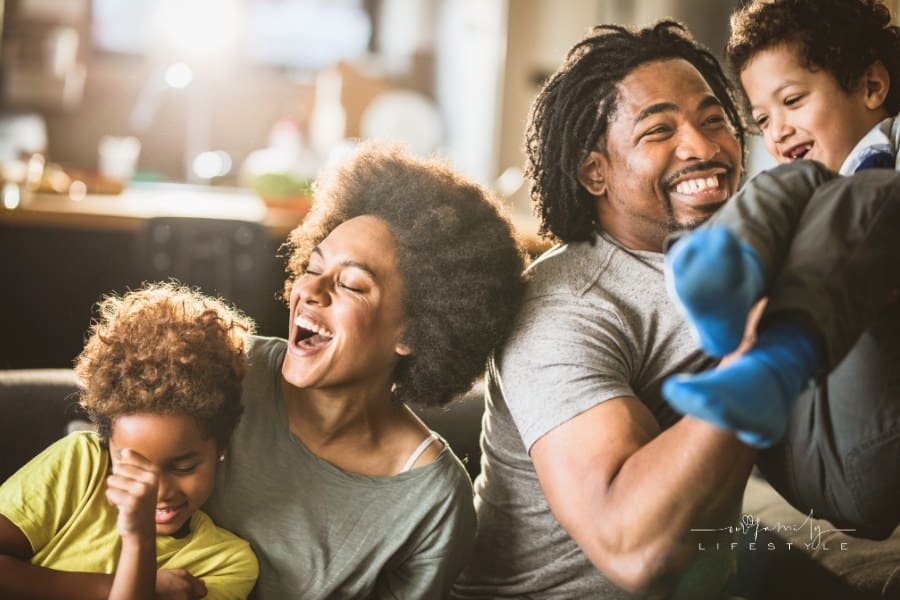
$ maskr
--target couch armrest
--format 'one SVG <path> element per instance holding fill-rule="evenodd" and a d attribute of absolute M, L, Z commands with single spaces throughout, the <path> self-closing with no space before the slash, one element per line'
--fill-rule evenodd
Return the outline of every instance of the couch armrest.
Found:
<path fill-rule="evenodd" d="M 77 403 L 78 386 L 72 369 L 29 369 L 25 370 L 0 370 L 0 471 L 0 482 L 4 481 L 18 469 L 49 445 L 64 435 L 70 422 L 85 418 Z"/>

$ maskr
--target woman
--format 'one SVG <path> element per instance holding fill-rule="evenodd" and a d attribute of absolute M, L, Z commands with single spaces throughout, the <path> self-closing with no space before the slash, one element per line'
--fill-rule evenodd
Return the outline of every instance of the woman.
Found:
<path fill-rule="evenodd" d="M 254 338 L 242 398 L 246 412 L 234 436 L 207 510 L 216 522 L 250 541 L 260 560 L 260 578 L 253 595 L 258 598 L 443 598 L 469 555 L 475 530 L 471 483 L 463 467 L 444 442 L 415 416 L 406 404 L 442 405 L 469 388 L 483 369 L 488 352 L 502 339 L 518 305 L 522 283 L 523 260 L 509 225 L 483 191 L 438 163 L 417 160 L 378 145 L 365 145 L 317 187 L 313 212 L 290 236 L 285 298 L 291 312 L 287 339 Z"/>

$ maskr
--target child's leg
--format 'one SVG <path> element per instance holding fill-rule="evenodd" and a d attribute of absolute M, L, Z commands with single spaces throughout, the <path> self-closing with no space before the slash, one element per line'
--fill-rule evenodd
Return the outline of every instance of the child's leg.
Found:
<path fill-rule="evenodd" d="M 765 281 L 761 263 L 755 250 L 732 233 L 725 226 L 713 225 L 698 230 L 679 239 L 666 255 L 666 280 L 670 290 L 684 310 L 697 335 L 701 349 L 711 356 L 721 357 L 733 351 L 742 340 L 749 311 L 763 295 Z"/>
<path fill-rule="evenodd" d="M 821 378 L 798 398 L 783 442 L 759 454 L 758 464 L 766 478 L 779 493 L 801 512 L 830 520 L 836 527 L 856 529 L 850 534 L 880 539 L 888 536 L 900 523 L 900 393 L 900 304 L 894 304 L 877 317 L 852 348 L 840 365 L 826 378 Z"/>
<path fill-rule="evenodd" d="M 795 399 L 808 384 L 815 373 L 820 360 L 819 353 L 802 330 L 792 323 L 784 322 L 775 325 L 761 333 L 751 349 L 727 366 L 693 375 L 682 375 L 669 378 L 664 383 L 663 392 L 668 402 L 678 411 L 705 420 L 723 428 L 735 430 L 743 442 L 760 447 L 768 447 L 778 441 L 784 433 Z"/>
<path fill-rule="evenodd" d="M 862 332 L 882 310 L 895 294 L 900 282 L 900 174 L 891 170 L 875 169 L 836 179 L 825 184 L 814 194 L 809 209 L 804 213 L 783 268 L 773 282 L 767 306 L 760 323 L 760 330 L 775 322 L 791 320 L 817 332 L 824 344 L 824 365 L 830 371 L 839 363 Z"/>
<path fill-rule="evenodd" d="M 692 232 L 674 236 L 668 240 L 667 277 L 671 290 L 686 313 L 697 334 L 703 350 L 712 356 L 722 356 L 734 350 L 741 341 L 748 311 L 763 294 L 777 273 L 788 254 L 795 229 L 816 189 L 836 175 L 818 163 L 801 161 L 761 173 L 748 182 L 706 225 Z"/>
<path fill-rule="evenodd" d="M 895 292 L 900 279 L 900 174 L 882 170 L 836 179 L 825 184 L 815 191 L 808 210 L 803 214 L 783 268 L 772 286 L 769 303 L 759 328 L 759 343 L 733 365 L 715 372 L 680 376 L 663 388 L 668 400 L 679 410 L 741 432 L 744 440 L 764 447 L 777 440 L 779 415 L 786 419 L 803 384 L 823 365 L 833 368 Z M 771 338 L 770 330 L 783 333 Z"/>

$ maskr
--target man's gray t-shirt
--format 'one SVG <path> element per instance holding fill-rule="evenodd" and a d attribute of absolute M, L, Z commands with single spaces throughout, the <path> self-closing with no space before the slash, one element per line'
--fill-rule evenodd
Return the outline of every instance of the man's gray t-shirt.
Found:
<path fill-rule="evenodd" d="M 281 391 L 281 367 L 287 343 L 282 339 L 253 337 L 249 353 L 248 372 L 243 385 L 242 401 L 245 411 L 229 445 L 225 461 L 219 467 L 214 494 L 204 508 L 217 524 L 249 540 L 259 560 L 260 575 L 251 597 L 261 599 L 442 598 L 470 555 L 475 529 L 471 484 L 464 467 L 447 446 L 431 464 L 391 477 L 364 476 L 345 472 L 316 457 L 290 433 Z"/>
<path fill-rule="evenodd" d="M 646 404 L 663 429 L 678 421 L 678 416 L 661 397 L 662 380 L 671 373 L 700 370 L 714 364 L 697 350 L 697 344 L 677 307 L 666 294 L 662 254 L 629 250 L 602 236 L 593 243 L 576 243 L 552 248 L 533 265 L 525 301 L 508 342 L 488 364 L 482 444 L 482 472 L 475 485 L 479 528 L 473 558 L 454 588 L 455 598 L 619 598 L 628 596 L 608 581 L 593 565 L 551 514 L 528 453 L 535 441 L 553 429 L 603 401 L 624 396 L 634 396 Z M 702 577 L 720 586 L 732 557 L 723 557 L 714 565 L 696 565 L 708 571 Z"/>

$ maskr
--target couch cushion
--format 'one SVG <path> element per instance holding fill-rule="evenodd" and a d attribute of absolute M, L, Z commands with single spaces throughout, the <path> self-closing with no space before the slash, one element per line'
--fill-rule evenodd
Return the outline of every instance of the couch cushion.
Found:
<path fill-rule="evenodd" d="M 742 511 L 744 527 L 740 539 L 739 570 L 735 592 L 748 599 L 809 598 L 900 598 L 900 527 L 886 540 L 876 541 L 855 537 L 824 520 L 811 518 L 792 507 L 761 477 L 754 475 L 749 480 L 745 491 Z"/>

